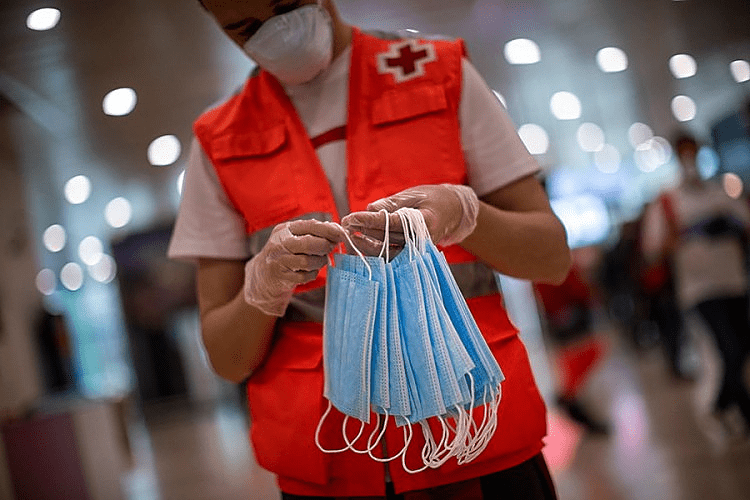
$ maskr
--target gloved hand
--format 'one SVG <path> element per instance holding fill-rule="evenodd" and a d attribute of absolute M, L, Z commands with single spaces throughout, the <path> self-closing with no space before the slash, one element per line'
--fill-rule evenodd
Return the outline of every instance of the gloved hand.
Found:
<path fill-rule="evenodd" d="M 247 303 L 270 315 L 283 316 L 296 286 L 314 280 L 321 267 L 327 263 L 327 254 L 346 237 L 338 224 L 313 220 L 298 220 L 280 224 L 274 227 L 267 242 L 260 252 L 248 261 L 245 266 L 244 297 Z"/>
<path fill-rule="evenodd" d="M 422 212 L 433 243 L 446 246 L 461 242 L 474 231 L 479 210 L 479 201 L 477 195 L 468 185 L 443 184 L 439 185 L 423 185 L 407 189 L 388 197 L 368 204 L 367 211 L 351 213 L 342 219 L 342 226 L 352 233 L 361 251 L 372 254 L 383 240 L 385 221 L 383 215 L 377 212 L 384 209 L 391 213 L 402 207 L 409 207 L 418 209 Z M 393 213 L 390 217 L 390 226 L 391 244 L 403 244 L 403 237 L 393 233 L 402 232 L 400 218 Z"/>

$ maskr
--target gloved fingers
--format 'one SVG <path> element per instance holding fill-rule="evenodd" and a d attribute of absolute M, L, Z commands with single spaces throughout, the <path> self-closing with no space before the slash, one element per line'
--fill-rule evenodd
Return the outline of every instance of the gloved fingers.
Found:
<path fill-rule="evenodd" d="M 361 211 L 351 213 L 343 218 L 341 222 L 342 227 L 347 230 L 350 234 L 368 231 L 369 234 L 375 237 L 379 233 L 381 241 L 385 231 L 386 222 L 384 214 L 380 212 Z M 388 225 L 391 233 L 403 233 L 401 219 L 395 212 L 388 214 Z"/>
<path fill-rule="evenodd" d="M 351 237 L 354 244 L 361 253 L 368 256 L 374 256 L 385 255 L 386 251 L 383 251 L 383 241 L 377 238 L 371 237 L 361 232 L 356 232 Z M 398 234 L 402 243 L 390 243 L 388 250 L 387 248 L 388 255 L 392 258 L 399 253 L 404 246 L 403 239 L 403 234 Z M 357 252 L 346 242 L 345 245 L 349 254 L 353 254 Z"/>
<path fill-rule="evenodd" d="M 295 271 L 287 269 L 285 269 L 282 275 L 281 281 L 285 284 L 285 288 L 292 289 L 296 286 L 309 282 L 315 279 L 319 273 L 319 269 L 310 271 L 300 270 Z"/>
<path fill-rule="evenodd" d="M 309 234 L 298 236 L 292 235 L 282 241 L 282 247 L 290 254 L 318 256 L 324 256 L 330 253 L 338 243 L 333 242 L 326 238 Z"/>
<path fill-rule="evenodd" d="M 427 191 L 420 186 L 416 186 L 405 190 L 388 197 L 377 200 L 368 205 L 367 210 L 376 211 L 385 209 L 389 212 L 393 212 L 402 207 L 407 207 L 418 208 L 427 198 Z"/>
<path fill-rule="evenodd" d="M 277 256 L 273 261 L 273 265 L 277 267 L 278 274 L 290 275 L 290 273 L 307 272 L 316 272 L 321 268 L 326 265 L 328 261 L 325 255 L 320 256 L 314 255 L 292 254 L 285 254 Z"/>
<path fill-rule="evenodd" d="M 289 230 L 293 235 L 298 236 L 312 235 L 325 239 L 335 244 L 344 241 L 345 237 L 339 225 L 332 222 L 323 222 L 313 219 L 290 221 L 287 226 Z"/>

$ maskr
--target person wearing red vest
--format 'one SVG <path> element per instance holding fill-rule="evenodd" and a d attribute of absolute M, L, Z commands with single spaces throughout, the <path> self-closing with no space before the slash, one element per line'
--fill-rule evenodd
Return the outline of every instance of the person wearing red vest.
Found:
<path fill-rule="evenodd" d="M 203 343 L 215 373 L 233 382 L 246 382 L 251 422 L 251 440 L 258 464 L 276 474 L 283 499 L 312 498 L 556 498 L 541 452 L 546 428 L 545 406 L 535 385 L 526 351 L 504 310 L 493 272 L 539 281 L 562 282 L 571 262 L 564 230 L 535 175 L 539 168 L 519 139 L 505 111 L 467 59 L 463 42 L 371 35 L 343 22 L 332 1 L 202 0 L 202 5 L 259 67 L 236 95 L 198 117 L 180 208 L 169 251 L 170 257 L 196 260 Z M 450 463 L 415 474 L 357 453 L 325 454 L 315 444 L 315 429 L 327 405 L 323 396 L 322 321 L 327 255 L 344 240 L 343 229 L 351 233 L 357 246 L 367 250 L 378 246 L 385 228 L 379 208 L 392 212 L 406 205 L 422 211 L 432 238 L 443 250 L 477 323 L 505 375 L 495 434 L 483 453 L 467 464 Z M 331 416 L 319 439 L 331 448 L 341 444 L 341 414 Z M 405 445 L 401 428 L 386 427 L 383 451 L 393 456 Z M 413 450 L 421 449 L 420 438 L 415 432 Z M 401 227 L 393 213 L 391 228 Z"/>

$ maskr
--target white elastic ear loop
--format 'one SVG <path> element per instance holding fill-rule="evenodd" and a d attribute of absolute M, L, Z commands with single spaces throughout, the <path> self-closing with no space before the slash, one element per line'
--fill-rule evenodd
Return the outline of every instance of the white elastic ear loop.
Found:
<path fill-rule="evenodd" d="M 324 448 L 320 443 L 320 433 L 322 426 L 323 422 L 327 417 L 331 411 L 332 407 L 331 401 L 329 400 L 327 408 L 318 423 L 315 434 L 315 441 L 318 449 L 324 453 L 340 453 L 345 451 L 349 449 L 349 446 L 339 449 L 328 449 Z"/>
<path fill-rule="evenodd" d="M 354 439 L 350 441 L 347 434 L 346 429 L 350 416 L 346 415 L 342 424 L 342 435 L 344 440 L 347 444 L 349 449 L 353 452 L 363 454 L 368 452 L 370 450 L 359 450 L 354 447 L 354 443 L 356 443 L 362 435 L 365 426 L 365 422 L 361 421 L 360 429 Z M 379 421 L 379 415 L 378 417 L 378 423 Z"/>
<path fill-rule="evenodd" d="M 397 209 L 396 213 L 399 217 L 402 225 L 402 229 L 404 236 L 406 246 L 409 250 L 409 259 L 412 260 L 414 259 L 414 240 L 412 240 L 410 223 L 404 209 Z"/>
<path fill-rule="evenodd" d="M 417 247 L 420 253 L 424 253 L 426 250 L 426 242 L 430 237 L 423 214 L 417 209 L 413 209 L 409 208 L 407 212 L 412 222 L 412 229 Z"/>
<path fill-rule="evenodd" d="M 409 437 L 408 441 L 405 437 L 405 443 L 401 450 L 392 457 L 377 457 L 372 454 L 373 446 L 367 454 L 374 460 L 378 462 L 383 463 L 390 462 L 396 459 L 400 456 L 405 453 L 411 440 L 411 431 Z M 386 429 L 389 415 L 387 410 L 385 414 L 385 419 L 382 430 L 378 436 L 376 443 L 381 441 Z M 409 423 L 410 431 L 411 427 Z M 370 444 L 368 439 L 368 445 Z"/>
<path fill-rule="evenodd" d="M 386 209 L 382 209 L 378 212 L 385 214 L 385 232 L 383 240 L 384 240 L 378 257 L 381 258 L 383 257 L 383 253 L 385 252 L 385 261 L 386 263 L 390 261 L 389 252 L 390 239 L 389 232 L 389 224 L 390 224 L 388 211 Z"/>
<path fill-rule="evenodd" d="M 402 466 L 406 472 L 411 474 L 415 474 L 425 470 L 429 467 L 426 465 L 416 470 L 412 470 L 407 467 L 406 462 L 406 453 L 404 452 L 401 456 L 401 460 Z M 408 424 L 409 433 L 408 440 L 406 434 L 406 426 L 404 426 L 404 434 L 405 446 L 404 451 L 410 442 L 413 436 L 413 431 L 411 425 L 412 424 Z"/>
<path fill-rule="evenodd" d="M 371 267 L 369 263 L 363 254 L 354 244 L 351 238 L 346 230 L 342 226 L 338 225 L 348 242 L 358 255 L 364 263 L 368 270 L 368 279 L 372 280 L 372 271 Z"/>
<path fill-rule="evenodd" d="M 432 430 L 427 421 L 421 421 L 420 423 L 425 441 L 422 451 L 422 459 L 424 464 L 431 468 L 437 468 L 448 460 L 452 455 L 451 450 L 447 445 L 449 434 L 449 427 L 442 416 L 436 417 L 441 424 L 441 436 L 440 441 L 436 443 L 433 435 Z"/>
<path fill-rule="evenodd" d="M 499 403 L 501 399 L 501 386 L 498 386 L 498 393 L 489 401 L 485 400 L 487 392 L 485 392 L 484 403 L 485 411 L 482 422 L 478 428 L 474 424 L 475 433 L 469 445 L 462 455 L 458 459 L 458 464 L 463 464 L 471 461 L 481 454 L 489 443 L 497 428 L 497 414 Z"/>

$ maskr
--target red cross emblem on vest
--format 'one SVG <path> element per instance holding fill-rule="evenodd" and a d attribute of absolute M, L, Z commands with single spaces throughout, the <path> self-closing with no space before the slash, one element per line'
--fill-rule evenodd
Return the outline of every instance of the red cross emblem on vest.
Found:
<path fill-rule="evenodd" d="M 388 51 L 377 55 L 377 62 L 378 72 L 382 74 L 389 73 L 393 75 L 396 82 L 399 83 L 424 75 L 424 65 L 436 59 L 434 46 L 430 43 L 420 44 L 418 40 L 414 39 L 408 39 L 391 44 Z"/>

